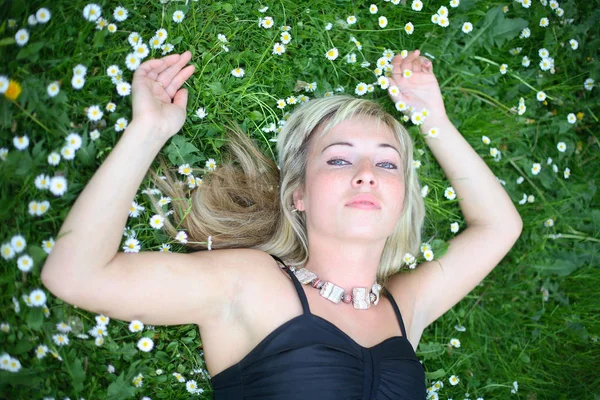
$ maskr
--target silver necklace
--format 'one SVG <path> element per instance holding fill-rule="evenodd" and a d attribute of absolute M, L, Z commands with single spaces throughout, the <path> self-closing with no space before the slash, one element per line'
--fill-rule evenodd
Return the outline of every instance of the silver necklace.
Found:
<path fill-rule="evenodd" d="M 324 281 L 318 278 L 316 274 L 304 268 L 297 268 L 293 266 L 289 266 L 290 271 L 292 271 L 301 284 L 309 284 L 313 287 L 320 290 L 320 295 L 325 298 L 337 304 L 341 301 L 347 304 L 352 303 L 354 308 L 364 310 L 369 308 L 371 304 L 376 305 L 378 304 L 382 287 L 379 283 L 375 282 L 372 286 L 370 291 L 365 287 L 354 287 L 351 294 L 344 291 L 344 289 L 328 281 Z"/>

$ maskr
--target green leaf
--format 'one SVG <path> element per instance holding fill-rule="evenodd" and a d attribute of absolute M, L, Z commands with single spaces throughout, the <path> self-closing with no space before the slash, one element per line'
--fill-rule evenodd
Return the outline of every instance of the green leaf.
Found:
<path fill-rule="evenodd" d="M 213 94 L 218 96 L 223 94 L 225 93 L 222 86 L 221 82 L 217 81 L 212 83 L 207 83 L 207 85 Z"/>
<path fill-rule="evenodd" d="M 83 383 L 85 380 L 85 373 L 83 369 L 82 363 L 80 359 L 76 358 L 70 366 L 69 364 L 69 370 L 70 372 L 72 385 L 75 391 L 78 393 L 82 392 L 84 387 Z M 69 362 L 66 359 L 65 362 Z"/>
<path fill-rule="evenodd" d="M 167 353 L 163 351 L 157 351 L 155 354 L 155 358 L 156 358 L 166 364 L 171 360 Z"/>
<path fill-rule="evenodd" d="M 426 378 L 429 380 L 438 379 L 446 375 L 446 371 L 442 368 L 432 372 L 425 372 Z"/>
<path fill-rule="evenodd" d="M 107 390 L 107 394 L 106 398 L 110 400 L 118 400 L 130 398 L 135 395 L 136 389 L 128 384 L 125 380 L 124 373 L 121 373 L 115 382 L 110 384 Z"/>
<path fill-rule="evenodd" d="M 168 157 L 172 164 L 177 165 L 188 163 L 191 165 L 201 160 L 202 157 L 199 154 L 199 150 L 184 137 L 180 135 L 175 135 L 172 139 L 170 144 L 164 149 Z"/>
<path fill-rule="evenodd" d="M 20 59 L 27 58 L 33 59 L 33 58 L 37 59 L 37 55 L 44 45 L 44 41 L 39 41 L 30 44 L 26 44 L 19 52 L 16 57 L 16 59 Z"/>
<path fill-rule="evenodd" d="M 33 330 L 39 331 L 43 324 L 44 320 L 43 307 L 32 307 L 29 311 L 27 318 L 27 323 L 29 328 Z"/>
<path fill-rule="evenodd" d="M 0 40 L 0 46 L 12 45 L 16 44 L 16 41 L 14 37 L 8 37 Z"/>
<path fill-rule="evenodd" d="M 417 352 L 419 356 L 424 361 L 432 359 L 437 359 L 443 354 L 445 349 L 445 345 L 438 343 L 421 343 L 418 347 Z"/>

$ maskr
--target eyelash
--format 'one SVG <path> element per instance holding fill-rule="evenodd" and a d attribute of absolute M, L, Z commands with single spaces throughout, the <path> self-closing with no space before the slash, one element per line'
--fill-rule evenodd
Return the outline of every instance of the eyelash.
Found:
<path fill-rule="evenodd" d="M 330 165 L 338 166 L 342 166 L 340 165 L 331 164 L 332 161 L 341 161 L 348 162 L 348 161 L 341 158 L 333 158 L 326 162 Z M 381 163 L 383 163 L 388 164 L 393 166 L 393 168 L 384 168 L 387 169 L 397 169 L 397 166 L 393 163 L 385 161 Z"/>

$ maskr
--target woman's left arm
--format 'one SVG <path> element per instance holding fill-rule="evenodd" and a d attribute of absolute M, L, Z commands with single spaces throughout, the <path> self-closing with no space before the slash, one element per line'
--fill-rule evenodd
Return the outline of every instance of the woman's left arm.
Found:
<path fill-rule="evenodd" d="M 522 224 L 521 218 L 512 201 L 491 170 L 453 125 L 447 116 L 438 83 L 434 74 L 431 61 L 420 55 L 417 49 L 404 59 L 398 55 L 392 60 L 393 68 L 390 85 L 396 85 L 400 90 L 400 96 L 389 95 L 394 102 L 402 101 L 411 106 L 418 112 L 424 109 L 428 109 L 428 115 L 419 127 L 430 149 L 456 192 L 467 226 L 487 226 L 496 229 L 520 231 Z M 426 135 L 431 128 L 437 128 L 438 133 L 436 138 Z M 405 69 L 412 71 L 412 75 L 408 79 L 403 76 Z"/>
<path fill-rule="evenodd" d="M 389 86 L 396 86 L 401 90 L 398 95 L 389 95 L 394 102 L 401 101 L 414 108 L 413 113 L 427 109 L 428 115 L 420 127 L 421 134 L 427 134 L 431 128 L 437 128 L 437 137 L 424 136 L 428 145 L 455 191 L 468 227 L 449 241 L 450 246 L 442 258 L 422 263 L 410 274 L 401 274 L 388 287 L 393 296 L 408 296 L 414 300 L 413 318 L 411 330 L 417 337 L 428 326 L 469 293 L 497 265 L 516 242 L 522 229 L 522 220 L 506 191 L 483 160 L 456 129 L 447 117 L 438 83 L 433 72 L 433 64 L 416 50 L 403 59 L 399 54 L 392 60 L 393 70 Z M 412 71 L 410 77 L 405 77 L 405 70 Z"/>

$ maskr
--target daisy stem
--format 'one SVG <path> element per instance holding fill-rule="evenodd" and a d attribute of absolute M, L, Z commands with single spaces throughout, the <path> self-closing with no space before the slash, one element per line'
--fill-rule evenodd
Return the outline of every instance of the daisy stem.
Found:
<path fill-rule="evenodd" d="M 49 128 L 48 128 L 44 125 L 37 119 L 23 108 L 20 106 L 18 102 L 14 101 L 13 102 L 18 108 L 35 122 L 39 125 L 45 130 L 49 133 L 52 134 L 52 133 Z"/>
<path fill-rule="evenodd" d="M 561 233 L 559 237 L 551 237 L 551 235 L 544 235 L 544 237 L 549 238 L 556 240 L 564 238 L 575 239 L 580 239 L 584 241 L 588 241 L 599 242 L 600 244 L 600 239 L 595 238 L 587 236 L 577 235 L 567 234 L 563 234 Z"/>
<path fill-rule="evenodd" d="M 455 89 L 459 91 L 471 93 L 478 96 L 484 97 L 486 99 L 480 99 L 487 102 L 489 103 L 487 104 L 495 105 L 503 108 L 507 111 L 510 112 L 510 108 L 509 108 L 501 103 L 497 100 L 490 96 L 480 91 L 473 89 L 461 87 Z"/>

